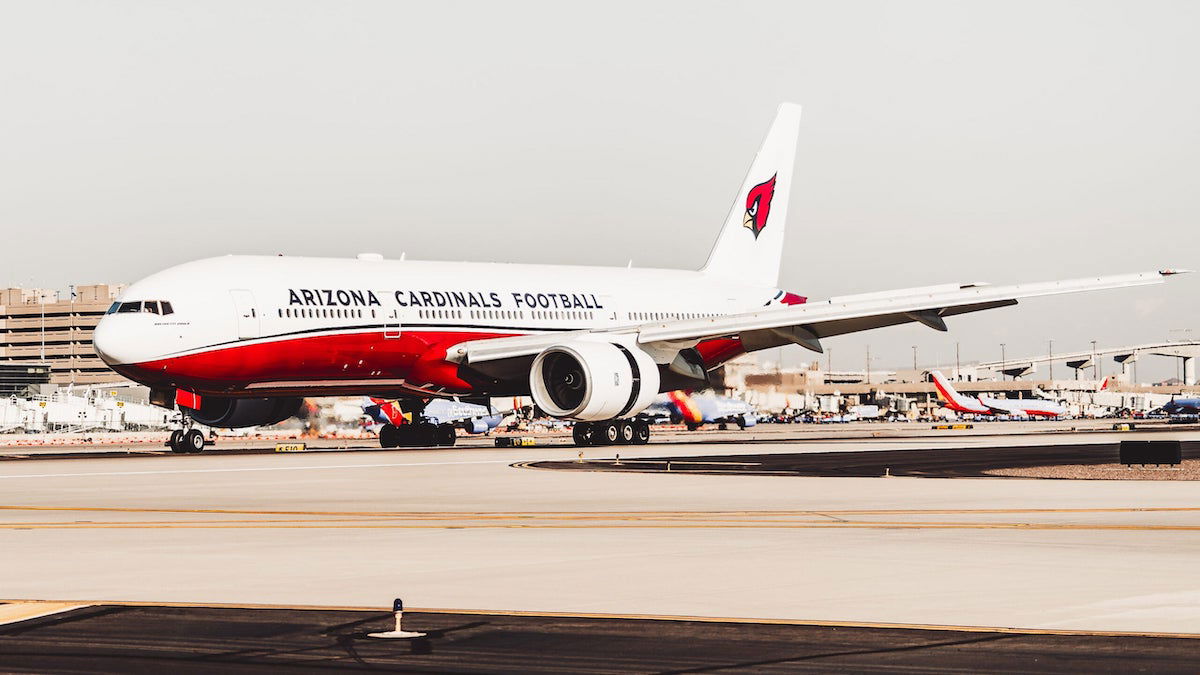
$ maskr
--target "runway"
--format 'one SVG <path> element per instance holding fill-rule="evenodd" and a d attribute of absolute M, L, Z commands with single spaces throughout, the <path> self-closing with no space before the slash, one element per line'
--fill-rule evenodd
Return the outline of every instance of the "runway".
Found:
<path fill-rule="evenodd" d="M 0 662 L 7 668 L 43 671 L 96 672 L 169 671 L 174 672 L 253 672 L 353 670 L 482 673 L 644 672 L 687 673 L 753 670 L 757 672 L 969 671 L 985 666 L 992 673 L 1060 672 L 1068 662 L 1075 671 L 1120 673 L 1138 671 L 1194 673 L 1196 639 L 1013 631 L 968 631 L 931 627 L 915 627 L 700 621 L 696 619 L 424 612 L 406 612 L 404 628 L 426 634 L 413 640 L 391 641 L 370 638 L 370 633 L 392 629 L 393 615 L 379 610 L 100 605 L 77 608 L 15 626 L 0 626 Z"/>
<path fill-rule="evenodd" d="M 0 464 L 0 569 L 8 598 L 78 601 L 210 602 L 385 607 L 398 595 L 412 606 L 443 609 L 670 615 L 730 618 L 1200 634 L 1200 583 L 1194 579 L 1200 552 L 1200 494 L 1193 483 L 1031 480 L 663 474 L 529 470 L 510 465 L 537 460 L 578 460 L 575 448 L 469 449 L 89 458 L 66 461 L 21 460 Z M 994 444 L 996 439 L 924 438 L 824 440 L 800 445 L 805 452 L 934 448 Z M 737 456 L 797 452 L 798 444 L 782 441 L 745 444 L 686 443 L 676 454 Z M 665 455 L 662 444 L 621 450 L 622 459 Z M 1108 442 L 1120 434 L 1088 434 L 1089 442 Z M 614 449 L 594 448 L 592 459 Z"/>

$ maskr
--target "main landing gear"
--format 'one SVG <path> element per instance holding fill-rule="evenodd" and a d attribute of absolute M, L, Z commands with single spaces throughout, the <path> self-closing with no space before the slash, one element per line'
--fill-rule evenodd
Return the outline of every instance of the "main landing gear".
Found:
<path fill-rule="evenodd" d="M 576 446 L 629 445 L 643 445 L 649 442 L 650 434 L 650 427 L 648 421 L 636 420 L 611 420 L 603 422 L 577 422 L 573 429 L 573 439 Z"/>
<path fill-rule="evenodd" d="M 457 436 L 454 425 L 444 424 L 437 425 L 427 422 L 401 425 L 386 424 L 381 427 L 379 433 L 380 446 L 384 448 L 401 447 L 443 447 L 455 445 Z"/>
<path fill-rule="evenodd" d="M 172 452 L 182 454 L 197 454 L 203 452 L 206 442 L 205 437 L 201 431 L 194 428 L 186 427 L 182 429 L 177 429 L 172 431 L 168 440 L 165 445 L 170 448 Z"/>

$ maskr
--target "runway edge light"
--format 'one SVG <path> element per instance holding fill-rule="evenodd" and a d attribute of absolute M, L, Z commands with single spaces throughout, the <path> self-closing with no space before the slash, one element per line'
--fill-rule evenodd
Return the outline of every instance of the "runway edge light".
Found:
<path fill-rule="evenodd" d="M 386 639 L 411 639 L 425 637 L 427 633 L 404 631 L 402 627 L 403 606 L 403 602 L 401 598 L 396 598 L 393 602 L 393 610 L 395 618 L 395 628 L 391 631 L 372 633 L 368 634 L 368 637 Z"/>

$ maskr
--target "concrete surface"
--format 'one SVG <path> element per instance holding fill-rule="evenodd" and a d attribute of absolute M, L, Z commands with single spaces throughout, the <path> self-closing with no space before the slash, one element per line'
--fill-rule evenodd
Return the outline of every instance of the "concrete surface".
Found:
<path fill-rule="evenodd" d="M 414 607 L 591 612 L 1200 633 L 1200 490 L 1192 483 L 1047 481 L 1014 479 L 824 478 L 567 472 L 511 468 L 516 461 L 575 457 L 575 448 L 476 449 L 214 456 L 200 455 L 12 461 L 0 465 L 0 558 L 4 597 L 26 599 L 168 601 L 383 606 L 399 595 Z M 995 445 L 997 440 L 946 436 L 933 439 L 850 439 L 804 443 L 689 444 L 621 448 L 622 457 Z M 1087 444 L 1122 434 L 1086 434 Z M 603 456 L 615 450 L 596 448 L 588 456 Z"/>

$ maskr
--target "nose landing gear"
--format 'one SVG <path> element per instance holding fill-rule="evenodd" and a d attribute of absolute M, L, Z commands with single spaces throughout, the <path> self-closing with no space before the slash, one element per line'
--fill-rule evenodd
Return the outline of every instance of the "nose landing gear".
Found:
<path fill-rule="evenodd" d="M 575 446 L 630 445 L 643 445 L 649 442 L 650 434 L 650 424 L 644 420 L 611 420 L 603 422 L 577 422 L 574 426 L 572 434 Z"/>

